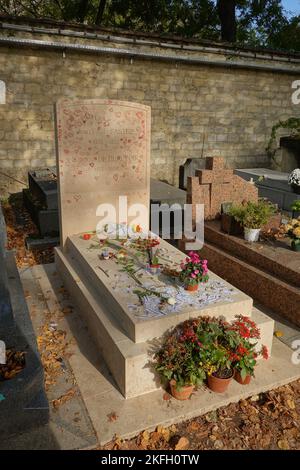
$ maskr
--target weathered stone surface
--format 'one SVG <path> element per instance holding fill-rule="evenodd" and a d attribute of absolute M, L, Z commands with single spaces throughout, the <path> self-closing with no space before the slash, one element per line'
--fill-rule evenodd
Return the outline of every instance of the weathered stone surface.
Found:
<path fill-rule="evenodd" d="M 246 311 L 251 315 L 252 302 L 251 298 L 231 286 L 211 272 L 208 285 L 200 285 L 199 293 L 208 291 L 206 295 L 216 299 L 211 301 L 193 302 L 193 298 L 197 298 L 197 294 L 189 294 L 182 307 L 175 307 L 169 311 L 161 313 L 151 305 L 153 310 L 146 311 L 140 304 L 136 295 L 131 289 L 139 289 L 139 285 L 126 274 L 122 272 L 121 267 L 114 259 L 104 260 L 99 259 L 101 250 L 90 249 L 91 243 L 82 239 L 78 234 L 69 238 L 66 243 L 67 256 L 70 263 L 75 262 L 80 268 L 80 279 L 94 290 L 101 292 L 101 303 L 105 303 L 129 338 L 137 343 L 159 337 L 169 328 L 187 319 L 203 315 L 216 316 L 223 316 L 230 320 L 240 311 Z M 159 260 L 172 269 L 180 269 L 180 264 L 186 256 L 167 242 L 160 240 L 161 261 L 158 253 Z M 139 269 L 139 280 L 144 286 L 148 284 L 162 288 L 169 287 L 169 279 L 162 276 L 152 275 L 145 270 L 142 263 L 136 262 L 136 269 Z M 136 253 L 132 249 L 131 253 L 137 257 Z M 112 246 L 110 251 L 115 252 Z M 218 293 L 224 292 L 220 297 Z M 91 245 L 95 245 L 94 239 Z M 133 308 L 137 303 L 138 307 Z"/>
<path fill-rule="evenodd" d="M 50 53 L 46 50 L 13 49 L 0 46 L 0 69 L 7 88 L 6 104 L 0 104 L 0 164 L 3 172 L 26 183 L 28 169 L 55 165 L 55 155 L 53 133 L 53 102 L 61 97 L 96 98 L 105 98 L 139 102 L 151 106 L 152 114 L 151 171 L 153 177 L 167 180 L 171 183 L 177 184 L 179 166 L 188 158 L 197 158 L 201 155 L 223 155 L 229 168 L 244 167 L 269 166 L 270 162 L 265 151 L 273 125 L 281 119 L 300 115 L 299 107 L 291 102 L 291 82 L 298 79 L 298 75 L 279 73 L 274 68 L 282 66 L 287 67 L 289 63 L 286 57 L 271 57 L 267 54 L 251 59 L 254 64 L 267 64 L 274 69 L 273 73 L 255 70 L 231 68 L 231 49 L 226 53 L 215 48 L 213 59 L 226 61 L 224 67 L 187 64 L 183 66 L 174 62 L 135 60 L 131 61 L 111 55 L 86 54 L 82 52 L 68 53 L 64 60 L 60 51 Z M 76 37 L 76 44 L 110 47 L 120 47 L 120 43 L 100 38 Z M 21 190 L 23 186 L 15 181 L 0 175 L 0 192 Z M 211 53 L 183 49 L 179 50 L 181 56 L 211 58 Z M 25 36 L 29 39 L 52 41 L 54 36 L 37 32 L 27 32 Z M 157 46 L 155 50 L 158 54 L 175 54 L 174 47 L 161 47 Z M 153 51 L 153 46 L 129 44 L 133 51 Z M 71 42 L 75 39 L 68 36 L 66 30 L 63 35 L 55 36 L 56 41 Z M 12 33 L 3 24 L 1 32 L 5 37 Z M 24 31 L 14 31 L 14 38 L 24 38 Z M 290 69 L 299 67 L 291 55 Z M 244 60 L 249 63 L 248 57 Z"/>
<path fill-rule="evenodd" d="M 237 204 L 245 200 L 258 201 L 258 191 L 254 184 L 250 183 L 237 175 L 233 174 L 233 170 L 224 169 L 224 159 L 219 157 L 206 157 L 206 169 L 202 170 L 197 170 L 195 177 L 188 177 L 187 194 L 187 201 L 192 204 L 204 204 L 204 213 L 205 219 L 214 219 L 220 216 L 221 208 L 222 203 L 229 202 Z M 193 207 L 193 216 L 195 216 L 195 207 Z"/>
<path fill-rule="evenodd" d="M 242 260 L 238 256 L 230 254 L 210 243 L 206 242 L 200 253 L 203 257 L 207 258 L 210 266 L 217 274 L 221 276 L 265 306 L 294 323 L 295 325 L 300 326 L 300 294 L 298 288 L 261 269 Z"/>
<path fill-rule="evenodd" d="M 160 343 L 158 338 L 137 343 L 130 339 L 124 330 L 124 324 L 112 311 L 112 299 L 108 303 L 104 297 L 90 277 L 84 279 L 82 265 L 73 257 L 67 257 L 60 249 L 56 249 L 56 263 L 57 269 L 64 282 L 64 284 L 71 295 L 72 299 L 89 328 L 89 332 L 95 343 L 97 351 L 102 355 L 122 394 L 126 398 L 131 398 L 159 389 L 161 384 L 150 363 L 152 356 Z M 235 314 L 245 313 L 253 319 L 258 324 L 262 331 L 262 342 L 267 345 L 271 353 L 273 328 L 274 322 L 261 312 L 256 309 L 252 309 L 252 303 L 247 302 L 247 297 L 245 303 L 237 299 L 231 303 L 231 312 L 223 310 L 225 306 L 222 302 L 219 309 L 215 311 L 216 315 L 222 314 L 222 309 L 227 319 L 233 319 Z M 79 384 L 84 396 L 92 397 L 93 392 L 100 394 L 106 390 L 116 394 L 116 389 L 106 383 L 104 385 L 100 375 L 94 373 L 88 386 L 83 383 Z M 169 324 L 164 323 L 166 328 L 171 327 L 190 316 L 184 314 L 180 319 L 179 316 L 171 318 Z M 146 320 L 143 325 L 147 334 L 151 337 L 151 327 L 156 328 L 153 322 L 148 325 Z M 90 364 L 86 361 L 85 369 L 80 371 L 81 377 L 87 377 L 85 370 L 90 368 Z M 198 316 L 200 312 L 192 312 L 190 317 Z M 209 309 L 203 309 L 203 314 L 210 313 Z M 156 324 L 161 320 L 157 317 Z M 159 329 L 154 330 L 159 334 Z"/>
<path fill-rule="evenodd" d="M 128 207 L 135 204 L 142 204 L 145 209 L 139 209 L 140 213 L 139 223 L 147 231 L 149 222 L 150 176 L 150 132 L 151 120 L 149 107 L 135 103 L 112 100 L 62 100 L 56 103 L 56 117 L 57 161 L 59 184 L 60 226 L 61 241 L 63 246 L 67 236 L 85 231 L 91 231 L 96 229 L 100 214 L 96 214 L 98 206 L 102 204 L 109 204 L 113 206 L 116 212 L 116 219 L 113 212 L 107 212 L 106 223 L 125 222 L 119 219 L 119 196 L 127 196 Z M 101 212 L 102 217 L 106 214 Z M 77 213 L 79 217 L 73 216 Z"/>
<path fill-rule="evenodd" d="M 44 391 L 44 374 L 37 347 L 36 340 L 15 261 L 13 252 L 4 250 L 3 243 L 0 244 L 0 340 L 4 341 L 7 349 L 12 348 L 26 353 L 26 367 L 12 379 L 1 382 L 1 394 L 3 398 L 0 402 L 0 434 L 18 433 L 34 425 L 44 424 L 48 418 L 48 404 Z M 5 225 L 0 207 L 0 225 L 4 231 L 1 237 L 5 239 Z"/>

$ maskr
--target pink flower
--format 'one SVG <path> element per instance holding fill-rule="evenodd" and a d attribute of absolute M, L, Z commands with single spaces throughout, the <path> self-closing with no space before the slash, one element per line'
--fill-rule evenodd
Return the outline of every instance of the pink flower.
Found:
<path fill-rule="evenodd" d="M 196 275 L 199 274 L 199 270 L 198 269 L 194 269 L 194 272 Z"/>
<path fill-rule="evenodd" d="M 196 278 L 196 274 L 192 273 L 191 272 L 191 276 L 194 280 Z"/>

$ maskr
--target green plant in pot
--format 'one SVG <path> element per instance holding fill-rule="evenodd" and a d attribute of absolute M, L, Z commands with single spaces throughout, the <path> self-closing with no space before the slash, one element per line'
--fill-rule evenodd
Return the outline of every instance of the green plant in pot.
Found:
<path fill-rule="evenodd" d="M 207 282 L 209 278 L 208 271 L 207 260 L 203 259 L 200 259 L 198 253 L 191 251 L 185 259 L 181 264 L 180 280 L 182 281 L 186 290 L 192 291 L 196 291 L 200 282 Z"/>
<path fill-rule="evenodd" d="M 269 221 L 271 217 L 276 211 L 275 206 L 267 201 L 263 200 L 259 200 L 257 203 L 249 201 L 237 206 L 233 206 L 230 210 L 230 214 L 234 216 L 235 219 L 243 225 L 244 229 L 244 236 L 245 240 L 250 242 L 254 242 L 258 241 L 261 228 Z"/>
<path fill-rule="evenodd" d="M 292 211 L 292 217 L 293 219 L 297 217 L 296 216 L 297 212 L 299 216 L 300 210 L 300 200 L 297 200 L 293 201 L 293 202 L 290 207 Z"/>
<path fill-rule="evenodd" d="M 199 357 L 199 349 L 201 345 L 189 321 L 179 325 L 166 335 L 164 342 L 159 350 L 154 357 L 154 367 L 160 376 L 163 383 L 168 382 L 170 386 L 171 393 L 178 400 L 187 400 L 196 387 L 202 384 L 205 378 L 205 373 L 200 364 Z"/>
<path fill-rule="evenodd" d="M 293 251 L 300 251 L 300 217 L 297 219 L 292 219 L 289 223 L 285 225 L 285 231 L 287 235 L 291 240 L 291 247 Z"/>
<path fill-rule="evenodd" d="M 264 359 L 268 359 L 268 349 L 263 345 L 258 353 L 256 350 L 257 342 L 260 338 L 260 331 L 255 322 L 246 316 L 239 315 L 230 325 L 227 329 L 227 335 L 230 346 L 230 359 L 232 363 L 234 371 L 234 377 L 236 381 L 243 385 L 249 384 L 251 379 L 254 375 L 255 368 L 257 364 L 257 358 L 260 353 Z"/>
<path fill-rule="evenodd" d="M 229 343 L 227 337 L 227 331 L 226 327 L 227 323 L 220 319 L 206 317 L 202 317 L 198 320 L 197 336 L 202 348 L 199 350 L 200 358 L 200 363 L 206 373 L 208 386 L 213 392 L 221 393 L 225 391 L 229 385 L 233 375 L 231 364 Z"/>

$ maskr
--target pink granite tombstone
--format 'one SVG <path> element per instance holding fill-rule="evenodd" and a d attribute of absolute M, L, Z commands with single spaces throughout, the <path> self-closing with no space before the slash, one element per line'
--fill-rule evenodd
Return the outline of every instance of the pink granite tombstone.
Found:
<path fill-rule="evenodd" d="M 94 231 L 101 217 L 96 214 L 98 206 L 102 204 L 110 204 L 116 208 L 117 220 L 109 220 L 109 213 L 106 218 L 106 223 L 123 222 L 119 217 L 119 196 L 127 196 L 128 207 L 134 204 L 143 204 L 146 209 L 138 214 L 143 228 L 147 231 L 149 222 L 150 150 L 150 134 L 151 120 L 150 107 L 130 102 L 94 99 L 90 100 L 67 100 L 63 99 L 56 103 L 56 140 L 59 187 L 59 194 L 61 245 L 63 246 L 67 237 L 71 235 L 88 231 Z M 134 210 L 131 215 L 134 219 Z M 130 215 L 127 222 L 130 223 Z"/>

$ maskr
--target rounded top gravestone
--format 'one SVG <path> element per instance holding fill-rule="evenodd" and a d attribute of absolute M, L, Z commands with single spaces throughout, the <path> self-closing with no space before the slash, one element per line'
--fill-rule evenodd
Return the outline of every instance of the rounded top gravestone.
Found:
<path fill-rule="evenodd" d="M 135 103 L 122 101 L 94 99 L 88 100 L 70 100 L 62 99 L 55 105 L 56 117 L 56 139 L 59 197 L 61 244 L 63 246 L 68 236 L 86 231 L 94 231 L 100 219 L 105 216 L 106 223 L 122 223 L 128 221 L 119 219 L 119 196 L 127 196 L 127 206 L 132 208 L 131 213 L 132 218 L 139 216 L 139 222 L 147 231 L 149 222 L 150 152 L 150 138 L 151 118 L 150 107 Z M 108 205 L 112 206 L 115 210 L 109 210 Z"/>

